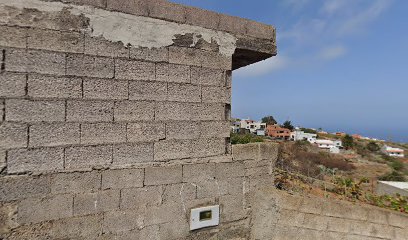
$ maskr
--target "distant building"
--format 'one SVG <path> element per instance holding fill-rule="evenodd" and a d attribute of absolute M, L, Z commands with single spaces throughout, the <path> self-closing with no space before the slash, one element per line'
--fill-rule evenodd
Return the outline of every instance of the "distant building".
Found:
<path fill-rule="evenodd" d="M 261 136 L 265 136 L 266 135 L 265 130 L 266 129 L 259 129 L 256 131 L 256 135 Z"/>
<path fill-rule="evenodd" d="M 276 125 L 268 125 L 266 129 L 266 134 L 271 137 L 276 138 L 282 139 L 289 140 L 291 136 L 291 132 L 289 129 L 281 127 L 282 126 Z"/>
<path fill-rule="evenodd" d="M 383 181 L 379 181 L 377 185 L 376 191 L 377 195 L 396 195 L 397 193 L 401 195 L 402 196 L 408 196 L 408 182 L 397 182 Z"/>
<path fill-rule="evenodd" d="M 357 134 L 353 134 L 352 137 L 355 139 L 362 139 L 363 137 L 361 135 Z"/>
<path fill-rule="evenodd" d="M 394 157 L 402 157 L 403 159 L 404 155 L 404 150 L 399 148 L 395 148 L 385 145 L 384 145 L 381 150 L 383 153 L 389 156 Z"/>
<path fill-rule="evenodd" d="M 251 133 L 256 134 L 257 132 L 257 130 L 265 130 L 266 128 L 266 123 L 258 122 L 253 120 L 247 119 L 242 119 L 240 123 L 240 128 L 246 129 L 250 131 Z"/>
<path fill-rule="evenodd" d="M 347 135 L 346 133 L 342 132 L 336 132 L 335 135 L 341 137 L 343 137 Z"/>
<path fill-rule="evenodd" d="M 317 139 L 316 142 L 315 142 L 318 147 L 324 149 L 338 148 L 338 149 L 342 148 L 342 142 L 338 140 L 332 141 L 334 140 Z"/>
<path fill-rule="evenodd" d="M 304 133 L 306 132 L 299 130 L 301 129 L 296 129 L 295 131 L 291 132 L 291 136 L 290 139 L 294 141 L 302 141 L 306 140 L 310 142 L 311 143 L 315 143 L 317 138 L 317 134 L 308 133 Z"/>
<path fill-rule="evenodd" d="M 240 122 L 233 122 L 231 126 L 231 131 L 234 133 L 239 133 L 240 127 Z"/>

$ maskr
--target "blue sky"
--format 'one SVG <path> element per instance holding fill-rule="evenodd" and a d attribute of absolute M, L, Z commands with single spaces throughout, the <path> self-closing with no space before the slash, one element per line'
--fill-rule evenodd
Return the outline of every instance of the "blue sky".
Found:
<path fill-rule="evenodd" d="M 307 127 L 322 128 L 328 131 L 343 131 L 391 140 L 408 142 L 408 1 L 401 0 L 226 0 L 176 0 L 176 2 L 199 7 L 227 14 L 251 19 L 273 25 L 277 28 L 278 48 L 278 57 L 235 71 L 233 75 L 233 100 L 232 111 L 234 117 L 259 119 L 266 115 L 273 115 L 280 123 L 288 119 L 296 125 Z"/>

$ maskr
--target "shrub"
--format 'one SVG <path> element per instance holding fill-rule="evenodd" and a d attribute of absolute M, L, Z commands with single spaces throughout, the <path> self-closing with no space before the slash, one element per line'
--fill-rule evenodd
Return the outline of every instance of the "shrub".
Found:
<path fill-rule="evenodd" d="M 397 160 L 393 160 L 390 164 L 389 162 L 389 166 L 395 170 L 395 171 L 399 171 L 403 169 L 404 167 L 403 163 Z"/>
<path fill-rule="evenodd" d="M 235 134 L 231 134 L 231 144 L 245 144 L 257 142 L 263 142 L 264 140 L 262 137 L 251 134 L 237 134 L 233 133 Z"/>
<path fill-rule="evenodd" d="M 380 150 L 380 148 L 377 143 L 373 142 L 369 142 L 366 147 L 369 151 L 374 152 L 376 152 Z"/>
<path fill-rule="evenodd" d="M 353 137 L 347 134 L 348 135 L 345 135 L 342 139 L 342 144 L 344 148 L 348 150 L 349 149 L 353 148 L 354 144 L 354 140 Z"/>
<path fill-rule="evenodd" d="M 405 177 L 400 173 L 394 170 L 394 171 L 388 174 L 382 175 L 384 176 L 379 177 L 379 180 L 384 181 L 405 181 Z"/>

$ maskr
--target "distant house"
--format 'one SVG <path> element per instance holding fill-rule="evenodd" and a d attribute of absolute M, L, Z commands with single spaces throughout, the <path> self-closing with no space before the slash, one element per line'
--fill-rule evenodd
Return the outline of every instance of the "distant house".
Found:
<path fill-rule="evenodd" d="M 246 129 L 250 131 L 251 133 L 256 134 L 257 134 L 257 130 L 265 130 L 266 128 L 266 123 L 264 123 L 248 119 L 242 119 L 240 123 L 240 128 Z"/>
<path fill-rule="evenodd" d="M 341 137 L 347 136 L 346 135 L 346 133 L 342 132 L 336 132 L 335 135 Z"/>
<path fill-rule="evenodd" d="M 353 134 L 352 137 L 355 139 L 362 139 L 363 137 L 361 135 L 357 134 Z"/>
<path fill-rule="evenodd" d="M 387 155 L 393 157 L 402 157 L 403 159 L 404 155 L 404 150 L 399 148 L 395 148 L 385 145 L 381 148 L 381 150 L 382 152 Z"/>
<path fill-rule="evenodd" d="M 291 136 L 291 132 L 289 129 L 281 127 L 282 126 L 276 125 L 268 125 L 266 129 L 266 134 L 271 137 L 276 138 L 282 139 L 289 140 Z"/>
<path fill-rule="evenodd" d="M 295 131 L 291 132 L 291 136 L 290 139 L 294 141 L 303 141 L 305 140 L 310 142 L 311 143 L 315 143 L 317 139 L 317 134 L 308 133 L 304 133 L 306 132 L 299 130 L 301 129 L 296 129 Z"/>
<path fill-rule="evenodd" d="M 338 149 L 342 148 L 342 142 L 338 140 L 332 141 L 334 140 L 317 139 L 315 143 L 320 148 L 325 149 L 338 148 Z M 333 151 L 335 151 L 334 149 Z"/>
<path fill-rule="evenodd" d="M 376 192 L 379 195 L 396 195 L 397 193 L 401 195 L 402 196 L 408 196 L 408 182 L 397 182 L 383 181 L 379 181 L 377 185 Z"/>
<path fill-rule="evenodd" d="M 233 122 L 231 126 L 231 131 L 234 133 L 239 133 L 240 127 L 240 122 Z"/>

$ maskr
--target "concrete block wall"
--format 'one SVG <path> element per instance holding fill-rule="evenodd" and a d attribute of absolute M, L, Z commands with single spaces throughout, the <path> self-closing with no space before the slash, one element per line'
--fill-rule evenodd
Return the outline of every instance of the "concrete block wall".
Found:
<path fill-rule="evenodd" d="M 256 150 L 253 155 L 245 155 L 237 146 L 233 157 L 230 142 L 231 80 L 232 70 L 276 55 L 275 31 L 273 27 L 246 20 L 158 0 L 0 0 L 0 239 L 236 239 L 249 237 L 250 205 L 247 199 L 251 190 L 271 179 L 271 169 L 277 156 L 277 145 L 251 145 Z M 191 208 L 214 204 L 221 205 L 221 226 L 194 232 L 189 232 L 189 212 Z"/>
<path fill-rule="evenodd" d="M 407 239 L 408 233 L 408 215 L 372 206 L 366 205 L 355 204 L 348 202 L 309 196 L 290 195 L 286 192 L 277 190 L 272 188 L 265 188 L 257 192 L 253 199 L 253 212 L 251 234 L 251 239 L 268 240 L 300 239 L 327 240 L 378 240 L 382 239 L 393 240 L 403 240 Z"/>

